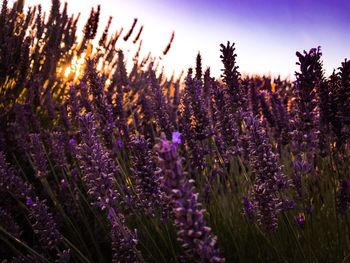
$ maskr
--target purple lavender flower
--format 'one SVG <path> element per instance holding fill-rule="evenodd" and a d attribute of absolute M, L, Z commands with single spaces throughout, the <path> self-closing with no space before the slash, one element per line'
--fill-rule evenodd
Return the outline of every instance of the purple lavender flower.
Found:
<path fill-rule="evenodd" d="M 212 108 L 213 112 L 214 126 L 216 130 L 215 137 L 217 146 L 220 154 L 226 164 L 228 163 L 231 156 L 238 155 L 241 151 L 240 147 L 239 132 L 236 121 L 236 117 L 232 111 L 231 104 L 229 101 L 230 97 L 221 86 L 213 85 L 212 88 L 212 98 L 213 104 Z"/>
<path fill-rule="evenodd" d="M 73 123 L 76 124 L 78 119 L 78 118 L 81 108 L 80 108 L 81 106 L 78 98 L 77 89 L 74 84 L 71 84 L 69 89 L 68 92 L 68 97 L 67 101 L 68 111 L 70 115 L 71 120 L 73 120 Z"/>
<path fill-rule="evenodd" d="M 52 93 L 51 88 L 47 88 L 46 92 L 45 90 L 44 102 L 45 103 L 43 103 L 47 111 L 50 118 L 51 119 L 55 119 L 57 114 L 56 115 L 56 110 L 57 106 L 52 97 Z"/>
<path fill-rule="evenodd" d="M 30 144 L 27 142 L 31 140 L 30 139 L 29 135 L 31 130 L 30 127 L 30 114 L 31 116 L 30 108 L 23 105 L 15 104 L 12 111 L 15 117 L 15 119 L 10 125 L 11 130 L 13 131 L 13 135 L 15 142 L 16 147 L 20 150 L 21 154 L 30 152 Z"/>
<path fill-rule="evenodd" d="M 223 73 L 221 76 L 224 82 L 227 86 L 231 104 L 233 110 L 236 112 L 240 106 L 242 97 L 240 97 L 241 93 L 240 78 L 240 74 L 238 71 L 238 67 L 236 64 L 236 57 L 234 43 L 231 45 L 229 41 L 228 41 L 226 46 L 223 44 L 220 45 L 221 49 L 220 50 L 222 54 L 220 57 L 224 66 Z"/>
<path fill-rule="evenodd" d="M 59 115 L 60 124 L 61 124 L 63 129 L 67 131 L 73 130 L 72 129 L 72 125 L 71 120 L 68 115 L 67 107 L 67 103 L 66 102 L 59 105 L 60 114 Z"/>
<path fill-rule="evenodd" d="M 172 133 L 172 142 L 174 145 L 178 145 L 182 144 L 181 135 L 181 133 L 177 131 L 173 132 Z"/>
<path fill-rule="evenodd" d="M 65 150 L 66 142 L 65 143 L 66 138 L 64 133 L 60 131 L 56 132 L 53 132 L 51 136 L 52 137 L 50 141 L 51 145 L 51 149 L 50 156 L 51 160 L 53 160 L 55 164 L 55 168 L 59 168 L 62 172 L 68 166 L 68 162 Z"/>
<path fill-rule="evenodd" d="M 91 196 L 92 204 L 98 207 L 102 210 L 104 210 L 109 207 L 115 205 L 119 196 L 118 192 L 114 189 L 115 179 L 114 175 L 116 174 L 117 168 L 111 158 L 109 153 L 108 153 L 100 142 L 95 129 L 93 121 L 93 115 L 89 113 L 81 117 L 81 130 L 82 142 L 78 147 L 77 152 L 78 156 L 77 157 L 84 173 L 82 178 L 88 189 L 88 194 Z"/>
<path fill-rule="evenodd" d="M 124 215 L 116 209 L 122 199 L 116 188 L 117 184 L 115 176 L 117 168 L 109 153 L 100 142 L 94 126 L 93 115 L 89 113 L 81 117 L 81 131 L 82 143 L 78 146 L 77 157 L 80 163 L 82 171 L 84 172 L 82 179 L 88 190 L 93 205 L 103 211 L 107 211 L 112 228 L 112 248 L 115 256 L 112 262 L 136 262 L 138 251 L 136 247 L 136 242 L 129 242 L 130 238 L 134 234 L 127 227 L 125 223 Z"/>
<path fill-rule="evenodd" d="M 255 181 L 252 190 L 253 204 L 255 211 L 258 224 L 262 225 L 266 230 L 275 231 L 278 227 L 278 214 L 283 210 L 283 203 L 282 192 L 288 188 L 290 183 L 284 174 L 283 174 L 279 165 L 277 156 L 273 153 L 271 145 L 264 130 L 260 126 L 259 122 L 252 115 L 247 115 L 244 120 L 247 126 L 249 137 L 249 151 L 250 163 L 255 177 Z"/>
<path fill-rule="evenodd" d="M 127 122 L 127 118 L 125 110 L 125 105 L 124 96 L 126 93 L 128 88 L 129 80 L 128 78 L 124 60 L 124 54 L 122 50 L 118 50 L 118 55 L 117 68 L 113 76 L 113 80 L 110 86 L 109 91 L 111 97 L 113 95 L 113 91 L 116 85 L 116 93 L 117 93 L 115 101 L 115 106 L 113 109 L 117 120 L 116 122 L 121 134 L 125 135 L 127 140 L 129 135 L 129 130 Z"/>
<path fill-rule="evenodd" d="M 164 132 L 169 138 L 171 135 L 171 131 L 173 130 L 173 126 L 171 122 L 169 117 L 168 106 L 165 101 L 164 95 L 161 88 L 160 84 L 153 69 L 151 68 L 150 67 L 149 76 L 149 80 L 153 98 L 153 111 L 154 109 L 157 125 L 162 132 Z"/>
<path fill-rule="evenodd" d="M 188 147 L 189 149 L 191 162 L 196 168 L 200 170 L 203 169 L 204 165 L 204 160 L 203 151 L 201 151 L 199 146 L 195 139 L 194 133 L 192 129 L 191 123 L 192 115 L 192 110 L 190 106 L 190 100 L 189 95 L 185 92 L 182 97 L 182 109 L 179 120 L 180 129 L 182 136 L 183 139 L 185 143 Z"/>
<path fill-rule="evenodd" d="M 116 144 L 117 142 L 117 145 L 118 149 L 122 149 L 123 145 L 122 140 L 118 138 Z"/>
<path fill-rule="evenodd" d="M 193 135 L 196 140 L 201 141 L 207 138 L 212 134 L 209 118 L 207 112 L 205 101 L 203 95 L 203 91 L 202 82 L 196 78 L 192 78 L 192 69 L 190 69 L 186 78 L 185 83 L 185 91 L 187 96 L 189 96 L 192 116 L 193 121 L 192 122 L 192 129 Z"/>
<path fill-rule="evenodd" d="M 302 228 L 304 228 L 305 224 L 305 217 L 304 213 L 300 212 L 302 213 L 300 213 L 296 216 L 295 217 L 296 223 Z"/>
<path fill-rule="evenodd" d="M 80 92 L 79 102 L 80 102 L 79 104 L 81 108 L 82 109 L 83 109 L 87 112 L 92 112 L 92 105 L 89 99 L 89 91 L 87 83 L 87 76 L 84 76 L 79 85 L 78 88 Z M 71 102 L 74 103 L 75 101 Z M 72 105 L 71 107 L 73 107 Z"/>
<path fill-rule="evenodd" d="M 32 134 L 30 135 L 31 141 L 31 156 L 33 160 L 34 167 L 36 174 L 37 177 L 40 178 L 47 177 L 48 175 L 47 160 L 46 158 L 44 145 L 42 143 L 40 138 L 40 134 Z"/>
<path fill-rule="evenodd" d="M 299 59 L 298 65 L 300 65 L 300 72 L 296 72 L 296 77 L 297 79 L 293 90 L 295 98 L 295 109 L 293 123 L 293 130 L 291 133 L 294 143 L 294 147 L 291 147 L 295 154 L 303 153 L 303 160 L 309 162 L 312 168 L 314 165 L 314 155 L 318 152 L 320 128 L 319 125 L 319 97 L 318 88 L 323 81 L 323 72 L 322 68 L 320 48 L 316 49 L 315 48 L 306 53 L 304 50 L 304 55 L 298 52 L 296 53 Z"/>
<path fill-rule="evenodd" d="M 113 254 L 112 263 L 135 263 L 139 262 L 139 252 L 135 249 L 138 242 L 136 231 L 134 232 L 130 231 L 126 226 L 126 223 L 123 215 L 119 213 L 112 209 L 108 213 L 108 217 L 111 223 L 111 228 L 112 250 Z"/>
<path fill-rule="evenodd" d="M 286 108 L 281 99 L 280 92 L 276 91 L 270 94 L 270 102 L 272 110 L 273 115 L 276 123 L 275 128 L 275 138 L 281 140 L 282 145 L 286 145 L 289 141 L 290 139 L 288 135 L 291 129 L 289 121 L 290 119 L 289 113 Z"/>
<path fill-rule="evenodd" d="M 218 250 L 215 245 L 216 243 L 216 236 L 213 235 L 204 218 L 204 210 L 198 200 L 198 195 L 195 191 L 193 180 L 188 180 L 186 173 L 183 170 L 180 159 L 177 153 L 176 146 L 171 142 L 167 140 L 163 137 L 155 147 L 159 157 L 159 163 L 162 170 L 162 175 L 161 179 L 164 190 L 167 194 L 172 206 L 175 219 L 175 224 L 178 230 L 178 238 L 182 245 L 188 258 L 197 260 L 201 262 L 224 262 L 224 260 L 220 255 Z"/>
<path fill-rule="evenodd" d="M 338 74 L 340 82 L 340 85 L 337 91 L 336 98 L 338 106 L 337 108 L 338 110 L 337 114 L 340 118 L 344 125 L 350 125 L 350 118 L 348 112 L 349 114 L 350 108 L 350 60 L 345 59 L 345 61 L 341 63 L 341 67 L 339 67 L 339 72 Z"/>
<path fill-rule="evenodd" d="M 311 170 L 310 164 L 302 160 L 301 156 L 297 156 L 297 157 L 293 162 L 293 177 L 292 175 L 293 186 L 297 192 L 299 196 L 300 197 L 302 197 L 304 195 L 302 182 L 302 177 L 306 174 L 310 172 Z"/>
<path fill-rule="evenodd" d="M 48 207 L 45 201 L 40 201 L 38 197 L 31 201 L 33 202 L 29 202 L 29 207 L 30 211 L 29 216 L 33 229 L 34 233 L 38 236 L 40 245 L 43 250 L 51 250 L 56 249 L 60 241 L 60 234 L 57 228 L 56 222 L 55 222 L 52 214 L 48 211 Z"/>
<path fill-rule="evenodd" d="M 107 146 L 112 147 L 113 137 L 116 126 L 114 120 L 113 114 L 112 105 L 108 104 L 104 90 L 106 78 L 105 76 L 101 76 L 96 72 L 95 65 L 95 61 L 90 59 L 87 63 L 87 70 L 86 74 L 88 82 L 89 91 L 93 96 L 92 102 L 94 115 L 98 125 L 101 131 L 102 131 L 103 137 Z"/>
<path fill-rule="evenodd" d="M 205 102 L 197 102 L 196 105 L 191 105 L 192 100 L 199 100 L 201 99 L 195 95 L 200 93 L 200 89 L 199 85 L 194 85 L 194 81 L 191 76 L 192 72 L 191 68 L 186 79 L 186 87 L 182 95 L 182 99 L 181 112 L 179 121 L 180 125 L 180 131 L 183 136 L 182 137 L 185 144 L 188 148 L 190 155 L 190 160 L 193 168 L 199 170 L 199 171 L 203 170 L 205 166 L 204 161 L 204 157 L 207 152 L 206 145 L 201 142 L 209 136 L 209 121 L 208 117 L 204 117 L 205 111 L 203 107 Z M 198 121 L 198 124 L 194 125 L 192 124 Z M 206 127 L 203 129 L 201 128 Z"/>
<path fill-rule="evenodd" d="M 26 205 L 30 207 L 33 206 L 33 201 L 31 197 L 29 196 L 27 197 L 26 198 Z"/>
<path fill-rule="evenodd" d="M 243 202 L 244 214 L 250 222 L 254 222 L 255 220 L 254 210 L 254 206 L 252 202 L 250 201 L 248 197 L 244 196 L 243 198 Z"/>
<path fill-rule="evenodd" d="M 263 115 L 266 119 L 271 127 L 275 127 L 275 120 L 274 116 L 271 112 L 270 107 L 266 100 L 266 94 L 265 92 L 261 92 L 263 93 L 259 94 L 259 98 L 262 114 L 263 112 Z"/>
<path fill-rule="evenodd" d="M 28 196 L 31 196 L 33 191 L 31 185 L 22 178 L 13 167 L 10 166 L 6 161 L 5 156 L 3 152 L 0 152 L 0 193 L 10 193 L 16 198 L 20 199 L 24 199 Z"/>
<path fill-rule="evenodd" d="M 260 116 L 259 105 L 259 96 L 257 90 L 258 89 L 257 82 L 253 80 L 250 80 L 248 85 L 249 91 L 249 95 L 248 99 L 250 108 L 254 116 Z"/>
<path fill-rule="evenodd" d="M 142 137 L 134 137 L 131 141 L 131 148 L 134 153 L 131 157 L 132 163 L 132 168 L 133 176 L 132 178 L 135 189 L 138 196 L 138 201 L 140 204 L 140 208 L 148 215 L 155 215 L 156 210 L 162 207 L 161 201 L 162 197 L 162 194 L 160 190 L 159 175 L 156 171 L 157 169 L 150 146 L 150 142 Z"/>

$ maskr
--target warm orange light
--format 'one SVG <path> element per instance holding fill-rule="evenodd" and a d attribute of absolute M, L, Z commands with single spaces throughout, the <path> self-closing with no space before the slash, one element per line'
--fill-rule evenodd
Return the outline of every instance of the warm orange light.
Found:
<path fill-rule="evenodd" d="M 86 54 L 84 53 L 79 56 L 74 56 L 70 64 L 65 70 L 64 73 L 64 77 L 67 78 L 71 78 L 75 80 L 79 78 L 83 71 L 84 61 L 85 63 L 85 58 Z"/>
<path fill-rule="evenodd" d="M 71 72 L 71 68 L 69 67 L 67 67 L 64 74 L 65 77 L 68 78 Z"/>

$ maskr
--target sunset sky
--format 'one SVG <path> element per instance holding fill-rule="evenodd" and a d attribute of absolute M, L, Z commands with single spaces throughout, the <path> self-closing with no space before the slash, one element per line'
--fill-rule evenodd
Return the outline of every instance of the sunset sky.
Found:
<path fill-rule="evenodd" d="M 101 4 L 102 15 L 100 29 L 104 28 L 109 16 L 113 15 L 112 29 L 117 30 L 124 26 L 124 34 L 129 29 L 135 16 L 139 19 L 134 36 L 141 24 L 145 27 L 142 35 L 143 43 L 143 55 L 151 51 L 154 56 L 160 56 L 170 37 L 173 30 L 175 31 L 175 38 L 171 49 L 167 56 L 161 61 L 169 75 L 174 71 L 177 75 L 181 70 L 194 65 L 196 54 L 200 51 L 203 56 L 203 63 L 205 67 L 210 66 L 214 75 L 218 76 L 222 67 L 220 60 L 219 44 L 228 40 L 236 43 L 237 60 L 242 73 L 253 74 L 270 74 L 293 78 L 294 72 L 297 68 L 295 64 L 296 60 L 295 52 L 321 45 L 324 64 L 327 74 L 331 73 L 333 68 L 337 68 L 344 59 L 350 57 L 350 1 L 300 0 L 218 0 L 214 1 L 196 0 L 179 0 L 175 1 L 163 0 L 68 0 L 68 12 L 81 12 L 81 28 L 87 19 L 91 7 Z M 25 5 L 34 5 L 41 3 L 46 10 L 50 7 L 51 0 L 27 0 Z M 126 53 L 132 53 L 135 48 L 129 41 L 127 46 L 123 45 L 123 40 L 119 43 Z"/>

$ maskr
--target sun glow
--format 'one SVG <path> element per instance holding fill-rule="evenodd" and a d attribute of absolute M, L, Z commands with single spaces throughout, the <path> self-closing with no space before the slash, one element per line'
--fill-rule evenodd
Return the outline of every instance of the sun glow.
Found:
<path fill-rule="evenodd" d="M 70 74 L 71 70 L 71 68 L 69 67 L 67 67 L 64 74 L 65 77 L 68 78 Z"/>
<path fill-rule="evenodd" d="M 77 80 L 83 72 L 83 68 L 86 54 L 84 53 L 83 53 L 78 57 L 79 56 L 74 56 L 72 60 L 70 65 L 68 65 L 64 72 L 64 77 L 67 78 L 74 80 Z"/>

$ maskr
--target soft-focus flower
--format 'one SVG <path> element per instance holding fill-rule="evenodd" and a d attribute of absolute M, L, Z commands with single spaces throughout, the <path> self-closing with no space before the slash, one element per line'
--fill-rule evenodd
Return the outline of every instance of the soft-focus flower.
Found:
<path fill-rule="evenodd" d="M 31 206 L 33 206 L 33 201 L 31 197 L 27 197 L 26 200 L 26 205 Z"/>
<path fill-rule="evenodd" d="M 36 133 L 30 135 L 31 143 L 31 156 L 33 160 L 34 168 L 36 172 L 36 176 L 39 178 L 43 178 L 48 176 L 47 158 L 46 157 L 45 153 L 45 149 L 40 137 L 40 134 Z"/>
<path fill-rule="evenodd" d="M 182 143 L 181 137 L 181 133 L 177 131 L 173 131 L 175 132 L 172 132 L 172 141 L 174 145 L 178 145 Z"/>
<path fill-rule="evenodd" d="M 118 138 L 116 143 L 118 148 L 118 149 L 122 149 L 123 145 L 122 140 Z"/>
<path fill-rule="evenodd" d="M 74 146 L 76 146 L 76 140 L 73 138 L 72 137 L 69 141 L 69 145 Z"/>
<path fill-rule="evenodd" d="M 250 222 L 253 222 L 254 220 L 254 208 L 253 204 L 249 199 L 249 198 L 245 196 L 244 198 L 243 196 L 243 202 L 244 214 Z"/>
<path fill-rule="evenodd" d="M 296 222 L 302 229 L 305 225 L 305 214 L 302 212 L 300 213 L 296 216 L 295 217 Z"/>

